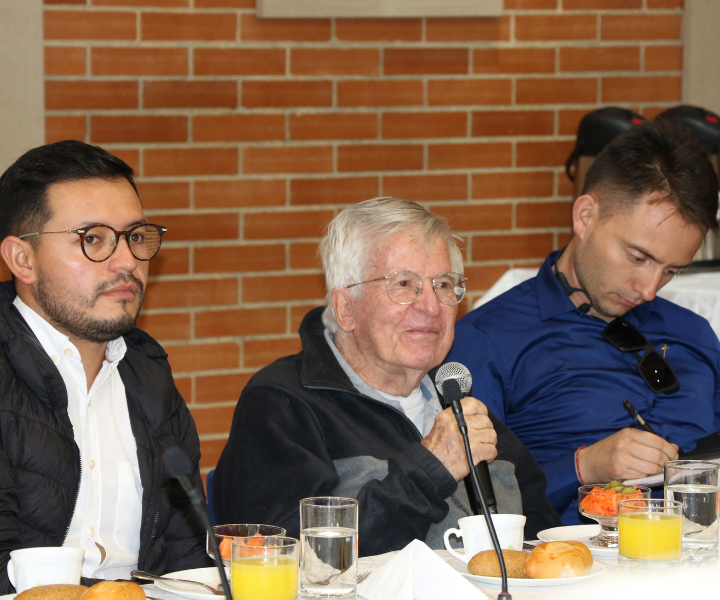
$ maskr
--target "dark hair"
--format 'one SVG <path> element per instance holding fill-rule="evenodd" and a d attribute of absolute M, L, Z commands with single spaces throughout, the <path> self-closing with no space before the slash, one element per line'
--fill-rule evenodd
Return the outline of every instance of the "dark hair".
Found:
<path fill-rule="evenodd" d="M 608 218 L 620 211 L 632 209 L 649 194 L 658 192 L 664 196 L 663 200 L 672 203 L 685 221 L 703 230 L 718 231 L 718 179 L 707 153 L 686 128 L 667 119 L 647 121 L 633 127 L 606 146 L 587 172 L 582 194 L 596 192 L 602 218 Z"/>
<path fill-rule="evenodd" d="M 133 169 L 123 161 L 99 147 L 73 140 L 67 140 L 34 148 L 21 156 L 0 178 L 0 241 L 11 235 L 16 236 L 41 230 L 44 225 L 53 216 L 47 201 L 47 190 L 52 184 L 98 178 L 110 181 L 123 178 L 127 179 L 137 194 Z"/>

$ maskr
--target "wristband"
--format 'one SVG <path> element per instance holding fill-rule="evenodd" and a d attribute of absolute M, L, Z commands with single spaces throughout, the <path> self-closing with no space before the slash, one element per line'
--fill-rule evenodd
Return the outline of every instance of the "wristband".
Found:
<path fill-rule="evenodd" d="M 579 458 L 579 452 L 587 446 L 583 445 L 576 450 L 575 457 L 575 467 L 577 478 L 580 481 L 581 485 L 586 485 L 583 479 L 580 471 Z"/>

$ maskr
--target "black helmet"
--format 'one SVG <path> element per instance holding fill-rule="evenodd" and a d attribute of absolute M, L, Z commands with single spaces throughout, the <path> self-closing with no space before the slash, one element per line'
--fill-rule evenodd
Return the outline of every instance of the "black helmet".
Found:
<path fill-rule="evenodd" d="M 699 107 L 687 105 L 682 105 L 669 109 L 657 116 L 658 119 L 664 118 L 672 120 L 681 124 L 688 128 L 693 135 L 709 154 L 720 154 L 720 118 L 716 114 Z"/>

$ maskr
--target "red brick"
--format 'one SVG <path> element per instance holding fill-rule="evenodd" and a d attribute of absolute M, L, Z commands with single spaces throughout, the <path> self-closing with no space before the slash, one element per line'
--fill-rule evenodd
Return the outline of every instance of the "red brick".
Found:
<path fill-rule="evenodd" d="M 550 203 L 521 203 L 516 206 L 516 227 L 521 228 L 560 227 L 572 227 L 572 210 L 573 204 L 568 202 L 554 202 Z"/>
<path fill-rule="evenodd" d="M 227 180 L 211 179 L 213 180 L 199 181 L 195 182 L 195 190 L 194 203 L 196 208 L 216 208 L 285 205 L 285 182 L 281 180 L 255 180 L 239 179 Z"/>
<path fill-rule="evenodd" d="M 299 275 L 290 275 L 284 274 L 279 276 L 243 277 L 243 290 L 242 299 L 243 303 L 262 302 L 274 302 L 321 299 L 325 294 L 325 282 L 323 274 Z"/>
<path fill-rule="evenodd" d="M 44 69 L 45 75 L 84 75 L 86 72 L 86 48 L 80 47 L 46 46 L 44 49 Z"/>
<path fill-rule="evenodd" d="M 683 50 L 682 46 L 647 46 L 645 50 L 644 66 L 646 71 L 682 71 L 683 55 Z"/>
<path fill-rule="evenodd" d="M 237 239 L 239 234 L 239 217 L 237 213 L 197 213 L 193 214 L 164 214 L 152 216 L 169 229 L 165 237 L 165 241 L 187 241 L 233 239 Z"/>
<path fill-rule="evenodd" d="M 564 166 L 568 157 L 575 145 L 575 140 L 571 141 L 556 141 L 518 142 L 516 148 L 516 166 L 521 167 L 546 166 Z"/>
<path fill-rule="evenodd" d="M 290 139 L 300 140 L 317 139 L 373 139 L 378 137 L 378 118 L 376 114 L 370 113 L 322 113 L 320 114 L 290 114 L 289 121 Z"/>
<path fill-rule="evenodd" d="M 150 7 L 185 7 L 189 6 L 189 0 L 91 0 L 91 4 L 95 6 L 127 6 Z"/>
<path fill-rule="evenodd" d="M 139 181 L 137 184 L 141 201 L 145 210 L 150 209 L 190 208 L 190 187 L 188 182 L 165 182 Z"/>
<path fill-rule="evenodd" d="M 281 140 L 285 138 L 285 115 L 239 114 L 232 115 L 201 115 L 193 117 L 193 141 L 246 141 L 269 140 Z"/>
<path fill-rule="evenodd" d="M 560 49 L 560 70 L 577 72 L 588 71 L 607 71 L 638 70 L 640 66 L 640 47 L 634 47 L 565 47 Z"/>
<path fill-rule="evenodd" d="M 188 138 L 188 118 L 184 116 L 136 116 L 132 115 L 112 116 L 91 115 L 91 138 L 93 143 L 169 142 L 186 142 Z"/>
<path fill-rule="evenodd" d="M 362 145 L 340 146 L 338 150 L 338 171 L 367 171 L 420 170 L 423 166 L 423 149 L 421 145 Z"/>
<path fill-rule="evenodd" d="M 44 11 L 44 40 L 61 39 L 71 39 L 94 40 L 101 39 L 112 40 L 136 40 L 136 18 L 134 12 L 112 12 L 65 10 Z"/>
<path fill-rule="evenodd" d="M 194 269 L 196 273 L 211 273 L 246 272 L 283 270 L 285 266 L 285 247 L 281 244 L 261 244 L 257 245 L 197 246 L 194 251 Z"/>
<path fill-rule="evenodd" d="M 481 260 L 520 259 L 533 258 L 544 258 L 553 248 L 553 234 L 512 234 L 510 235 L 472 236 L 472 260 Z"/>
<path fill-rule="evenodd" d="M 213 344 L 197 344 L 177 346 L 164 346 L 173 372 L 182 372 L 232 368 L 237 368 L 239 364 L 239 346 L 234 343 L 217 343 Z"/>
<path fill-rule="evenodd" d="M 197 384 L 196 401 L 202 403 L 209 403 L 231 401 L 236 401 L 242 390 L 254 373 L 232 373 L 232 374 L 197 376 L 196 379 Z M 222 440 L 221 446 L 225 446 L 225 440 Z"/>
<path fill-rule="evenodd" d="M 567 245 L 571 240 L 575 236 L 571 233 L 557 233 L 557 248 L 561 248 Z"/>
<path fill-rule="evenodd" d="M 253 14 L 243 14 L 241 18 L 240 33 L 240 39 L 244 41 L 329 41 L 331 32 L 330 19 L 259 19 Z"/>
<path fill-rule="evenodd" d="M 197 8 L 255 8 L 255 0 L 194 0 L 194 6 Z"/>
<path fill-rule="evenodd" d="M 141 313 L 137 321 L 137 327 L 147 332 L 156 339 L 161 341 L 168 340 L 180 340 L 189 339 L 190 335 L 190 317 L 189 313 L 156 314 L 152 315 Z"/>
<path fill-rule="evenodd" d="M 601 30 L 601 39 L 606 40 L 641 40 L 680 39 L 681 31 L 681 14 L 671 14 L 665 15 L 661 14 L 615 15 L 602 15 Z"/>
<path fill-rule="evenodd" d="M 551 73 L 555 71 L 555 50 L 551 48 L 494 48 L 492 49 L 476 49 L 473 53 L 473 73 Z"/>
<path fill-rule="evenodd" d="M 591 111 L 587 109 L 582 109 L 578 110 L 559 110 L 559 118 L 558 135 L 575 135 L 577 131 L 580 122 L 583 117 Z"/>
<path fill-rule="evenodd" d="M 199 40 L 212 41 L 227 40 L 235 40 L 237 28 L 235 13 L 219 13 L 194 11 L 190 13 L 156 12 L 142 12 L 141 14 L 141 31 L 143 40 L 171 40 L 178 41 Z"/>
<path fill-rule="evenodd" d="M 519 79 L 516 83 L 516 103 L 521 104 L 564 103 L 591 103 L 597 100 L 597 79 L 568 78 L 556 79 Z"/>
<path fill-rule="evenodd" d="M 428 169 L 467 169 L 501 167 L 509 167 L 512 163 L 512 148 L 510 143 L 462 143 L 458 144 L 431 144 L 428 148 Z"/>
<path fill-rule="evenodd" d="M 238 152 L 236 148 L 171 148 L 166 149 L 147 149 L 144 153 L 144 175 L 149 177 L 154 176 L 221 175 L 226 174 L 235 174 L 238 170 Z"/>
<path fill-rule="evenodd" d="M 244 342 L 243 347 L 244 367 L 261 367 L 269 364 L 281 357 L 295 354 L 301 351 L 302 347 L 299 338 L 294 337 L 292 338 L 283 338 L 268 340 L 253 340 Z"/>
<path fill-rule="evenodd" d="M 683 8 L 684 4 L 684 0 L 647 0 L 647 7 L 651 9 L 656 8 L 664 8 L 668 9 L 677 8 Z"/>
<path fill-rule="evenodd" d="M 200 456 L 199 467 L 213 469 L 215 468 L 225 446 L 228 440 L 224 438 L 222 439 L 204 439 L 200 440 L 201 458 Z M 205 485 L 205 480 L 203 480 L 203 484 Z"/>
<path fill-rule="evenodd" d="M 383 194 L 415 201 L 460 200 L 468 198 L 468 177 L 464 174 L 451 175 L 423 175 L 401 176 L 386 176 L 383 180 Z"/>
<path fill-rule="evenodd" d="M 561 197 L 565 196 L 569 197 L 574 198 L 574 183 L 569 180 L 566 176 L 559 176 L 558 187 L 557 195 Z"/>
<path fill-rule="evenodd" d="M 87 2 L 87 0 L 43 0 L 43 4 L 47 5 L 66 4 L 81 4 L 85 5 Z"/>
<path fill-rule="evenodd" d="M 195 405 L 190 407 L 190 411 L 196 425 L 197 430 L 200 435 L 208 434 L 227 433 L 233 417 L 235 406 L 205 407 Z M 208 369 L 213 368 L 209 366 Z M 173 368 L 173 371 L 177 370 Z"/>
<path fill-rule="evenodd" d="M 142 48 L 120 47 L 92 47 L 91 52 L 91 67 L 93 75 L 188 75 L 188 51 L 184 48 Z"/>
<path fill-rule="evenodd" d="M 384 75 L 431 74 L 468 74 L 469 54 L 467 49 L 463 48 L 385 48 L 384 53 Z"/>
<path fill-rule="evenodd" d="M 508 16 L 498 18 L 494 17 L 466 18 L 427 18 L 426 23 L 426 36 L 428 41 L 509 41 L 510 21 Z"/>
<path fill-rule="evenodd" d="M 553 172 L 519 172 L 506 173 L 477 173 L 472 175 L 472 198 L 477 199 L 536 197 L 543 197 L 552 196 L 553 190 Z"/>
<path fill-rule="evenodd" d="M 380 59 L 379 50 L 375 49 L 353 48 L 292 48 L 290 57 L 291 73 L 295 75 L 378 75 Z"/>
<path fill-rule="evenodd" d="M 554 116 L 552 111 L 516 111 L 485 111 L 472 113 L 472 135 L 477 137 L 488 136 L 546 135 L 552 135 L 554 124 Z"/>
<path fill-rule="evenodd" d="M 486 105 L 509 104 L 511 100 L 511 79 L 452 79 L 450 80 L 429 80 L 428 85 L 428 104 L 433 105 Z"/>
<path fill-rule="evenodd" d="M 113 155 L 122 160 L 131 167 L 136 174 L 140 174 L 139 154 L 139 150 L 135 149 L 129 149 L 115 149 L 109 150 Z"/>
<path fill-rule="evenodd" d="M 335 37 L 341 41 L 422 41 L 422 24 L 421 19 L 379 19 L 335 19 Z"/>
<path fill-rule="evenodd" d="M 174 376 L 175 385 L 178 391 L 187 403 L 192 401 L 192 377 L 182 377 Z"/>
<path fill-rule="evenodd" d="M 681 76 L 654 76 L 652 77 L 628 77 L 602 78 L 602 102 L 644 102 L 681 101 Z"/>
<path fill-rule="evenodd" d="M 466 286 L 468 290 L 487 290 L 508 270 L 507 266 L 497 265 L 499 266 L 482 266 L 466 267 L 464 274 L 468 279 Z"/>
<path fill-rule="evenodd" d="M 339 178 L 329 178 L 325 177 L 316 179 L 295 179 L 291 181 L 290 188 L 291 204 L 296 205 L 323 204 L 344 204 L 355 203 L 378 196 L 379 182 L 377 177 Z"/>
<path fill-rule="evenodd" d="M 58 109 L 125 109 L 138 107 L 138 83 L 134 81 L 99 81 L 69 80 L 59 81 L 45 80 L 45 108 L 49 110 Z"/>
<path fill-rule="evenodd" d="M 297 238 L 318 238 L 322 236 L 325 227 L 332 219 L 334 215 L 332 211 L 320 211 L 304 210 L 302 211 L 270 212 L 262 213 L 249 213 L 244 216 L 244 239 L 251 240 Z"/>
<path fill-rule="evenodd" d="M 233 81 L 197 81 L 168 80 L 164 81 L 148 81 L 144 82 L 143 104 L 145 108 L 235 108 L 237 104 L 237 83 Z"/>
<path fill-rule="evenodd" d="M 186 308 L 195 306 L 226 305 L 232 305 L 237 303 L 238 295 L 238 282 L 236 278 L 226 278 L 222 279 L 202 279 L 171 281 L 157 281 L 148 283 L 144 305 L 146 309 L 157 308 Z"/>
<path fill-rule="evenodd" d="M 248 147 L 243 152 L 243 173 L 292 173 L 331 172 L 333 167 L 333 152 L 330 146 L 279 146 L 277 147 Z"/>
<path fill-rule="evenodd" d="M 318 254 L 318 244 L 313 242 L 305 243 L 290 243 L 290 269 L 318 269 L 322 268 L 322 262 Z M 297 331 L 297 328 L 291 328 L 291 331 Z"/>
<path fill-rule="evenodd" d="M 598 10 L 621 9 L 637 9 L 642 8 L 642 0 L 563 0 L 563 9 L 568 10 L 572 10 L 576 9 L 585 10 L 600 9 Z"/>
<path fill-rule="evenodd" d="M 419 105 L 423 103 L 423 82 L 418 80 L 364 80 L 358 81 L 337 81 L 337 106 L 396 106 Z"/>
<path fill-rule="evenodd" d="M 291 307 L 291 331 L 297 332 L 303 319 L 310 310 L 316 307 L 316 304 L 310 304 L 312 305 L 296 306 Z"/>
<path fill-rule="evenodd" d="M 524 41 L 537 40 L 547 41 L 556 40 L 571 40 L 596 39 L 597 19 L 595 15 L 580 15 L 549 14 L 545 15 L 519 15 L 515 17 L 515 39 Z"/>
<path fill-rule="evenodd" d="M 195 316 L 195 336 L 200 337 L 214 337 L 271 334 L 286 333 L 286 311 L 284 307 L 272 308 L 267 307 L 260 309 L 243 309 L 197 312 Z"/>
<path fill-rule="evenodd" d="M 383 114 L 383 132 L 382 137 L 386 139 L 409 138 L 454 137 L 466 137 L 468 129 L 468 114 L 464 112 L 429 112 L 419 113 L 415 112 L 405 113 L 393 113 L 389 112 Z"/>
<path fill-rule="evenodd" d="M 512 225 L 512 206 L 508 204 L 494 204 L 472 205 L 440 205 L 431 207 L 432 212 L 440 215 L 447 219 L 454 231 L 481 231 L 505 229 L 510 229 Z"/>
<path fill-rule="evenodd" d="M 242 105 L 248 107 L 279 107 L 302 106 L 330 106 L 332 102 L 332 83 L 328 81 L 243 81 L 242 86 Z"/>
<path fill-rule="evenodd" d="M 6 264 L 4 262 L 0 262 L 0 277 L 2 281 L 7 281 L 11 279 L 12 275 Z"/>
<path fill-rule="evenodd" d="M 150 276 L 174 275 L 185 274 L 189 273 L 189 248 L 170 248 L 165 245 L 157 255 L 151 260 L 149 272 Z M 159 225 L 164 225 L 165 218 L 161 216 Z M 156 221 L 153 216 L 151 220 Z"/>
<path fill-rule="evenodd" d="M 86 116 L 45 116 L 45 143 L 53 143 L 59 141 L 70 139 L 85 141 L 86 129 Z"/>
<path fill-rule="evenodd" d="M 261 49 L 257 48 L 194 48 L 194 74 L 199 75 L 283 75 L 285 71 L 285 50 L 278 48 Z"/>
<path fill-rule="evenodd" d="M 557 8 L 557 0 L 504 0 L 504 9 L 507 10 L 541 9 L 553 9 Z"/>

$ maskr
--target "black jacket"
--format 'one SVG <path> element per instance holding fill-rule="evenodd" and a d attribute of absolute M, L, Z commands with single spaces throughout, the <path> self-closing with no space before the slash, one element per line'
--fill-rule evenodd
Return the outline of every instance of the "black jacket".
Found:
<path fill-rule="evenodd" d="M 305 497 L 334 495 L 349 496 L 359 499 L 359 552 L 364 556 L 400 549 L 414 539 L 425 540 L 432 525 L 441 523 L 448 515 L 457 483 L 439 460 L 420 443 L 422 437 L 411 421 L 402 413 L 388 405 L 364 395 L 354 388 L 325 340 L 321 318 L 322 307 L 309 312 L 299 329 L 303 350 L 299 355 L 282 358 L 257 373 L 244 388 L 235 411 L 230 437 L 217 466 L 213 482 L 215 514 L 219 522 L 257 522 L 283 526 L 291 537 L 299 536 L 299 500 Z M 498 460 L 511 463 L 521 493 L 522 509 L 527 518 L 526 536 L 534 537 L 539 530 L 562 524 L 546 498 L 544 474 L 523 444 L 505 426 L 492 417 L 498 436 Z"/>
<path fill-rule="evenodd" d="M 6 564 L 11 550 L 24 547 L 61 546 L 68 532 L 80 484 L 80 457 L 67 411 L 68 396 L 62 377 L 13 304 L 15 292 L 12 282 L 0 283 L 0 594 L 12 593 L 13 589 L 7 578 Z M 174 383 L 166 355 L 158 343 L 141 330 L 135 329 L 125 338 L 127 351 L 118 368 L 126 391 L 131 427 L 135 437 L 143 492 L 138 568 L 157 574 L 208 565 L 203 528 L 179 484 L 164 473 L 162 454 L 167 447 L 180 446 L 188 455 L 195 469 L 194 480 L 201 485 L 198 467 L 200 454 L 198 437 L 193 420 Z"/>

